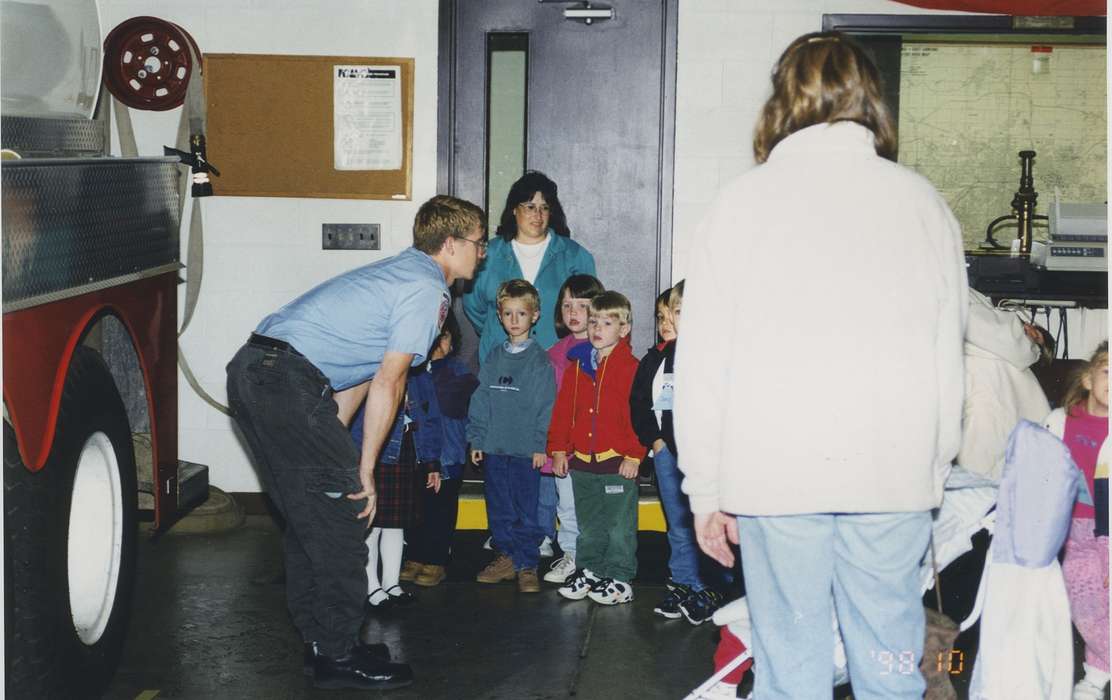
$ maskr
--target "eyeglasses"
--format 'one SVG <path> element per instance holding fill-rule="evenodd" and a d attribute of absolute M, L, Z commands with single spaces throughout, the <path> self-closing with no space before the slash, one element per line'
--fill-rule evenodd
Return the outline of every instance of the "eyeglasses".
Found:
<path fill-rule="evenodd" d="M 531 214 L 538 213 L 542 215 L 548 215 L 550 212 L 550 206 L 547 204 L 536 204 L 532 202 L 526 202 L 519 205 L 521 207 L 527 212 Z"/>
<path fill-rule="evenodd" d="M 450 237 L 470 243 L 476 246 L 477 250 L 480 255 L 485 255 L 488 247 L 489 243 L 486 239 L 474 240 L 458 235 L 453 235 Z"/>

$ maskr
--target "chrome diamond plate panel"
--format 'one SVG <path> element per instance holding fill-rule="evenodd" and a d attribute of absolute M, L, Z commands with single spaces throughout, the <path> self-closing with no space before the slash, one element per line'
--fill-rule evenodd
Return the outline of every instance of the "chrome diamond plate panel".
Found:
<path fill-rule="evenodd" d="M 106 156 L 106 120 L 95 120 L 72 118 L 37 118 L 3 115 L 0 119 L 0 147 L 13 150 L 24 157 L 37 157 Z"/>
<path fill-rule="evenodd" d="M 53 159 L 6 161 L 0 167 L 3 212 L 2 237 L 3 307 L 9 311 L 107 286 L 111 286 L 179 267 L 179 225 L 176 159 L 142 158 L 138 159 Z"/>

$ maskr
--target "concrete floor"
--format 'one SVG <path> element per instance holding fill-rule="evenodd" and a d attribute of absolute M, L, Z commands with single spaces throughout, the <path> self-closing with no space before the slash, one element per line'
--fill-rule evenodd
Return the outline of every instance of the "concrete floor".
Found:
<path fill-rule="evenodd" d="M 633 604 L 609 608 L 561 599 L 549 583 L 540 595 L 519 595 L 512 584 L 485 586 L 473 582 L 474 575 L 490 555 L 480 549 L 485 532 L 457 532 L 455 557 L 446 582 L 432 589 L 408 586 L 420 598 L 416 605 L 373 620 L 373 629 L 398 657 L 412 664 L 417 680 L 410 688 L 382 693 L 314 690 L 301 673 L 301 644 L 285 610 L 284 586 L 274 580 L 282 566 L 278 529 L 269 517 L 252 515 L 241 529 L 214 535 L 168 535 L 154 542 L 141 537 L 139 585 L 130 630 L 121 665 L 106 697 L 116 699 L 308 698 L 387 697 L 397 700 L 581 698 L 587 700 L 660 699 L 677 700 L 710 676 L 718 629 L 710 623 L 695 628 L 682 620 L 669 621 L 652 614 L 652 608 L 665 594 L 667 543 L 663 533 L 639 534 L 639 571 Z M 952 676 L 961 698 L 966 695 L 976 644 L 975 628 L 958 640 L 966 659 L 962 674 Z"/>
<path fill-rule="evenodd" d="M 485 586 L 472 581 L 490 553 L 481 553 L 482 532 L 457 532 L 455 559 L 446 582 L 435 588 L 407 587 L 420 597 L 417 605 L 374 620 L 373 627 L 399 658 L 412 663 L 417 680 L 412 687 L 380 694 L 396 700 L 479 698 L 681 698 L 713 672 L 711 659 L 717 640 L 717 629 L 708 623 L 696 628 L 683 621 L 669 621 L 652 614 L 652 608 L 665 593 L 667 543 L 661 533 L 641 534 L 641 572 L 632 604 L 608 608 L 560 599 L 550 583 L 540 595 L 520 596 L 512 584 Z M 284 586 L 271 582 L 282 563 L 278 530 L 267 516 L 251 516 L 243 528 L 217 535 L 167 536 L 153 543 L 146 538 L 141 541 L 139 587 L 123 659 L 107 697 L 131 700 L 135 698 L 324 698 L 369 697 L 378 693 L 314 690 L 301 674 L 301 645 L 285 609 Z"/>

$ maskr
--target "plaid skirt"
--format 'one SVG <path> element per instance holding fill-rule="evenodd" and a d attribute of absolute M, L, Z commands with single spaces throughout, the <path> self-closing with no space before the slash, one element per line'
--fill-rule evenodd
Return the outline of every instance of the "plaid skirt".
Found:
<path fill-rule="evenodd" d="M 375 485 L 377 496 L 376 512 L 372 527 L 393 528 L 409 528 L 419 526 L 423 520 L 424 491 L 427 481 L 427 473 L 417 465 L 412 433 L 406 433 L 403 438 L 397 464 L 378 462 L 375 471 Z"/>

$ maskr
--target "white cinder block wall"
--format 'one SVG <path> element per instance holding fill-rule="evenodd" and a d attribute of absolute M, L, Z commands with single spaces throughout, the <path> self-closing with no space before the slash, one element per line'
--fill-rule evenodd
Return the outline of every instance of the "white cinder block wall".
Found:
<path fill-rule="evenodd" d="M 182 0 L 167 1 L 100 0 L 102 29 L 105 33 L 125 19 L 142 15 L 156 16 L 181 25 L 196 39 L 203 52 L 414 57 L 415 61 L 413 197 L 409 202 L 255 197 L 213 197 L 204 201 L 205 239 L 204 281 L 196 313 L 181 343 L 193 370 L 203 387 L 221 402 L 226 402 L 225 365 L 261 318 L 315 284 L 348 269 L 396 253 L 410 243 L 413 218 L 420 203 L 435 194 L 438 18 L 438 0 Z M 259 481 L 227 418 L 200 400 L 179 373 L 179 456 L 209 466 L 211 483 L 227 491 L 261 492 Z M 321 251 L 320 230 L 322 222 L 361 222 L 382 224 L 382 251 Z M 180 110 L 163 113 L 131 111 L 140 155 L 161 155 L 161 145 L 173 145 Z M 275 167 L 281 163 L 282 143 L 274 148 Z M 183 236 L 182 254 L 185 261 L 186 241 Z"/>
<path fill-rule="evenodd" d="M 673 237 L 673 280 L 683 279 L 691 236 L 706 206 L 725 183 L 753 166 L 752 135 L 758 112 L 770 93 L 770 75 L 774 62 L 793 39 L 804 33 L 822 30 L 822 14 L 933 14 L 925 10 L 887 0 L 679 0 L 677 91 Z"/>

